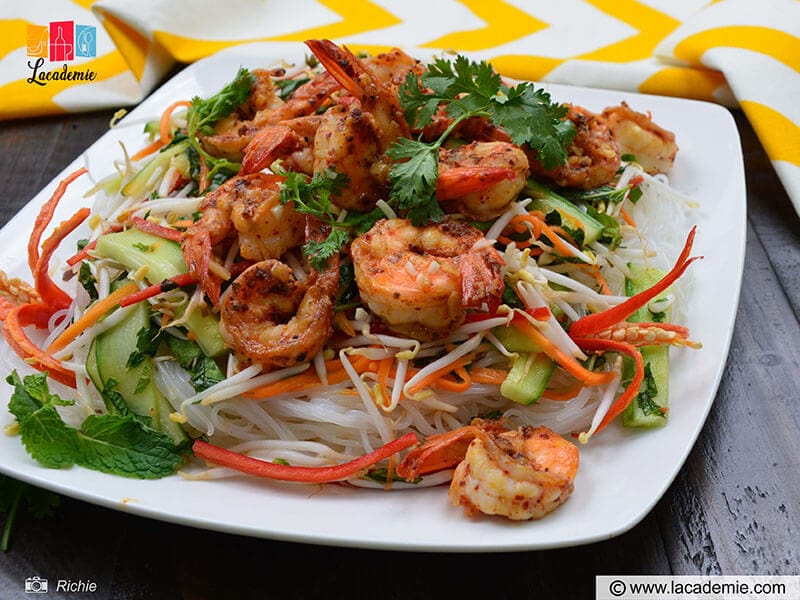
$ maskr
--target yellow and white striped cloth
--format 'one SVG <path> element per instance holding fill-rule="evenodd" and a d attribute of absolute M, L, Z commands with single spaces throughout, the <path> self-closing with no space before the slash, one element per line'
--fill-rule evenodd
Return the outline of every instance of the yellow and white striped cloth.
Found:
<path fill-rule="evenodd" d="M 253 42 L 301 41 L 311 38 L 329 38 L 358 50 L 378 51 L 394 46 L 455 50 L 491 60 L 499 71 L 511 77 L 707 100 L 741 108 L 750 120 L 795 205 L 800 213 L 800 2 L 793 0 L 566 0 L 291 0 L 194 0 L 188 3 L 175 0 L 50 0 L 46 2 L 5 2 L 0 9 L 0 119 L 132 105 L 141 100 L 176 62 L 189 63 L 232 45 Z M 43 86 L 33 81 L 37 57 L 48 50 L 41 46 L 44 27 L 58 21 L 96 27 L 94 46 L 69 62 L 70 70 L 95 73 L 93 81 L 51 79 Z M 61 69 L 64 61 L 40 62 L 40 71 Z"/>

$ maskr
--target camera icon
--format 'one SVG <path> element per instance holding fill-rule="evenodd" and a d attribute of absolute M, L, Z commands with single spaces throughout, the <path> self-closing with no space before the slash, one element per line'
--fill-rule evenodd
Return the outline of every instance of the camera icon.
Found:
<path fill-rule="evenodd" d="M 25 578 L 24 585 L 24 589 L 25 593 L 48 593 L 49 584 L 47 579 L 44 579 L 37 576 Z"/>

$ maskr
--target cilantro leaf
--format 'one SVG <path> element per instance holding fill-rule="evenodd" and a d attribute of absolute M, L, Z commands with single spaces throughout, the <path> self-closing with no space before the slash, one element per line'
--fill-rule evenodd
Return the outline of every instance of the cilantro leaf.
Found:
<path fill-rule="evenodd" d="M 330 232 L 325 240 L 309 240 L 303 247 L 304 254 L 315 269 L 321 270 L 325 268 L 329 259 L 338 254 L 341 250 L 352 238 L 347 224 L 340 223 L 337 218 L 338 209 L 333 203 L 331 198 L 339 193 L 348 183 L 347 177 L 343 174 L 331 170 L 327 172 L 316 172 L 309 181 L 304 174 L 293 172 L 287 173 L 286 179 L 281 186 L 280 195 L 281 205 L 292 201 L 295 211 L 313 216 L 330 226 Z"/>
<path fill-rule="evenodd" d="M 286 100 L 301 86 L 310 81 L 309 77 L 299 77 L 292 79 L 285 79 L 274 81 L 275 85 L 278 89 L 279 95 L 281 99 Z"/>
<path fill-rule="evenodd" d="M 430 143 L 404 138 L 397 140 L 386 154 L 396 162 L 390 170 L 391 198 L 417 225 L 440 220 L 443 215 L 436 197 L 439 149 L 460 122 L 471 117 L 487 117 L 491 122 L 507 131 L 514 145 L 529 145 L 548 169 L 564 163 L 567 157 L 566 149 L 575 133 L 574 124 L 565 118 L 569 109 L 564 105 L 553 102 L 549 94 L 527 82 L 511 87 L 505 85 L 489 63 L 472 61 L 460 54 L 451 62 L 441 58 L 435 59 L 420 77 L 410 72 L 399 89 L 400 102 L 408 121 L 413 127 L 422 128 L 431 122 L 442 106 L 453 120 L 436 141 Z"/>
<path fill-rule="evenodd" d="M 658 396 L 658 388 L 649 363 L 644 365 L 644 380 L 637 395 L 636 400 L 644 415 L 654 415 L 667 418 L 663 408 L 653 400 Z"/>
<path fill-rule="evenodd" d="M 208 135 L 213 133 L 212 126 L 218 121 L 228 116 L 242 104 L 250 95 L 255 78 L 251 72 L 244 67 L 240 67 L 234 79 L 223 87 L 218 93 L 206 99 L 196 96 L 192 98 L 190 107 L 187 112 L 187 129 L 190 137 L 200 133 Z"/>

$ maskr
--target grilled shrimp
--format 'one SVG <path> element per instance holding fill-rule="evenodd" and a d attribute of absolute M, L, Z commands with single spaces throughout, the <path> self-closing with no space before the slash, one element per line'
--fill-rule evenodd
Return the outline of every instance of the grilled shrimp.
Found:
<path fill-rule="evenodd" d="M 577 447 L 545 427 L 534 428 L 525 426 L 517 430 L 508 430 L 500 422 L 474 419 L 470 425 L 428 438 L 423 444 L 410 452 L 396 468 L 397 475 L 411 481 L 422 475 L 457 466 L 450 487 L 449 496 L 454 506 L 463 506 L 469 515 L 479 512 L 492 515 L 502 515 L 514 520 L 540 519 L 565 502 L 573 490 L 573 482 L 579 466 L 579 453 Z"/>
<path fill-rule="evenodd" d="M 380 220 L 371 230 L 354 240 L 351 246 L 356 282 L 363 300 L 392 330 L 426 340 L 445 336 L 464 321 L 468 309 L 485 309 L 498 305 L 504 287 L 501 272 L 503 260 L 491 245 L 476 246 L 484 237 L 478 229 L 460 222 L 450 221 L 419 227 L 404 219 Z"/>
<path fill-rule="evenodd" d="M 535 151 L 528 150 L 531 170 L 534 174 L 550 180 L 563 187 L 573 187 L 589 190 L 608 183 L 614 178 L 619 168 L 621 153 L 604 117 L 581 107 L 570 106 L 567 118 L 575 124 L 576 133 L 567 151 L 568 153 L 566 164 L 552 169 L 547 169 L 537 160 Z"/>
<path fill-rule="evenodd" d="M 541 519 L 566 501 L 573 490 L 573 482 L 579 466 L 578 447 L 545 427 L 534 428 L 526 426 L 518 430 L 496 433 L 477 426 L 475 439 L 470 443 L 463 461 L 457 467 L 450 487 L 449 496 L 454 506 L 463 506 L 468 516 L 477 513 L 505 516 L 513 520 Z"/>
<path fill-rule="evenodd" d="M 529 162 L 527 156 L 518 146 L 505 142 L 475 142 L 452 149 L 440 149 L 439 162 L 439 183 L 438 198 L 444 202 L 445 207 L 452 205 L 460 212 L 470 218 L 481 221 L 497 218 L 504 212 L 525 186 L 529 171 Z M 465 177 L 461 171 L 463 167 L 498 169 L 504 175 L 498 182 L 477 191 L 470 190 L 470 186 L 481 188 L 479 172 Z"/>
<path fill-rule="evenodd" d="M 321 73 L 300 87 L 285 101 L 278 95 L 270 72 L 262 69 L 257 69 L 252 71 L 256 81 L 248 101 L 228 117 L 219 121 L 215 126 L 213 135 L 203 137 L 202 141 L 207 150 L 215 156 L 222 156 L 235 161 L 242 160 L 247 146 L 260 131 L 269 126 L 300 117 L 312 115 L 340 86 L 328 73 Z"/>
<path fill-rule="evenodd" d="M 235 231 L 238 235 L 240 253 L 243 258 L 253 260 L 281 257 L 286 251 L 303 243 L 305 218 L 294 210 L 292 204 L 280 205 L 279 184 L 282 178 L 275 175 L 256 173 L 250 175 L 234 177 L 205 196 L 199 207 L 201 217 L 183 232 L 181 246 L 189 272 L 197 277 L 205 291 L 210 292 L 208 272 L 212 249 Z"/>
<path fill-rule="evenodd" d="M 340 48 L 328 40 L 311 40 L 306 43 L 326 69 L 351 96 L 340 97 L 338 106 L 328 110 L 316 133 L 314 140 L 314 172 L 320 172 L 332 169 L 348 177 L 349 185 L 332 199 L 341 208 L 358 211 L 369 211 L 379 199 L 388 195 L 390 161 L 384 154 L 395 140 L 411 135 L 392 83 L 385 84 L 373 72 L 369 64 L 362 61 L 345 48 Z M 385 71 L 386 65 L 378 65 Z"/>
<path fill-rule="evenodd" d="M 625 101 L 620 106 L 608 107 L 602 113 L 608 128 L 619 147 L 621 153 L 634 155 L 637 161 L 645 171 L 651 174 L 669 172 L 673 166 L 678 149 L 673 132 L 664 129 L 653 122 L 650 116 L 632 110 Z"/>
<path fill-rule="evenodd" d="M 227 346 L 233 349 L 239 358 L 247 362 L 273 367 L 285 367 L 309 360 L 320 351 L 333 332 L 333 304 L 338 285 L 338 268 L 332 268 L 320 273 L 315 273 L 304 283 L 297 282 L 289 266 L 275 259 L 267 259 L 251 266 L 235 279 L 223 298 L 220 309 L 220 331 Z"/>

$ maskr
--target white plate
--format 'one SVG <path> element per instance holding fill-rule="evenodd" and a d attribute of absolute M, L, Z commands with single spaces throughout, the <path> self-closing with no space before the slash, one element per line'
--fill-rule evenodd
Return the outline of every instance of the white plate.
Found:
<path fill-rule="evenodd" d="M 668 426 L 654 431 L 628 431 L 613 425 L 582 449 L 581 466 L 571 499 L 542 521 L 517 523 L 498 518 L 469 519 L 449 504 L 445 487 L 388 493 L 337 486 L 298 486 L 248 478 L 207 482 L 187 481 L 177 476 L 155 481 L 131 480 L 77 468 L 53 470 L 40 467 L 25 452 L 18 437 L 0 436 L 0 471 L 54 491 L 100 505 L 166 521 L 258 537 L 344 546 L 431 551 L 512 551 L 570 546 L 611 538 L 633 527 L 650 511 L 676 476 L 698 435 L 714 399 L 726 360 L 738 302 L 745 248 L 745 192 L 743 164 L 737 129 L 728 111 L 716 105 L 679 99 L 552 85 L 546 87 L 557 100 L 573 102 L 597 111 L 626 99 L 637 110 L 651 110 L 659 124 L 675 132 L 680 149 L 671 180 L 673 186 L 701 203 L 696 215 L 698 233 L 694 253 L 706 256 L 691 267 L 694 277 L 688 321 L 693 338 L 704 342 L 701 351 L 676 352 L 670 379 L 672 409 Z M 212 94 L 233 77 L 240 64 L 251 68 L 273 64 L 279 58 L 301 61 L 307 52 L 297 45 L 254 45 L 234 48 L 190 66 L 152 95 L 122 122 L 139 124 L 114 129 L 101 138 L 38 195 L 2 230 L 3 248 L 10 249 L 0 261 L 0 269 L 27 279 L 25 249 L 36 213 L 63 175 L 87 163 L 95 177 L 105 176 L 111 169 L 110 157 L 120 156 L 119 140 L 134 151 L 143 145 L 141 123 L 157 116 L 174 100 Z M 84 176 L 71 186 L 53 222 L 57 223 L 79 207 L 90 182 Z M 10 395 L 10 386 L 1 386 L 0 397 L 5 405 Z M 2 410 L 0 427 L 11 423 L 14 417 Z M 7 359 L 2 366 L 3 377 L 12 367 Z"/>

